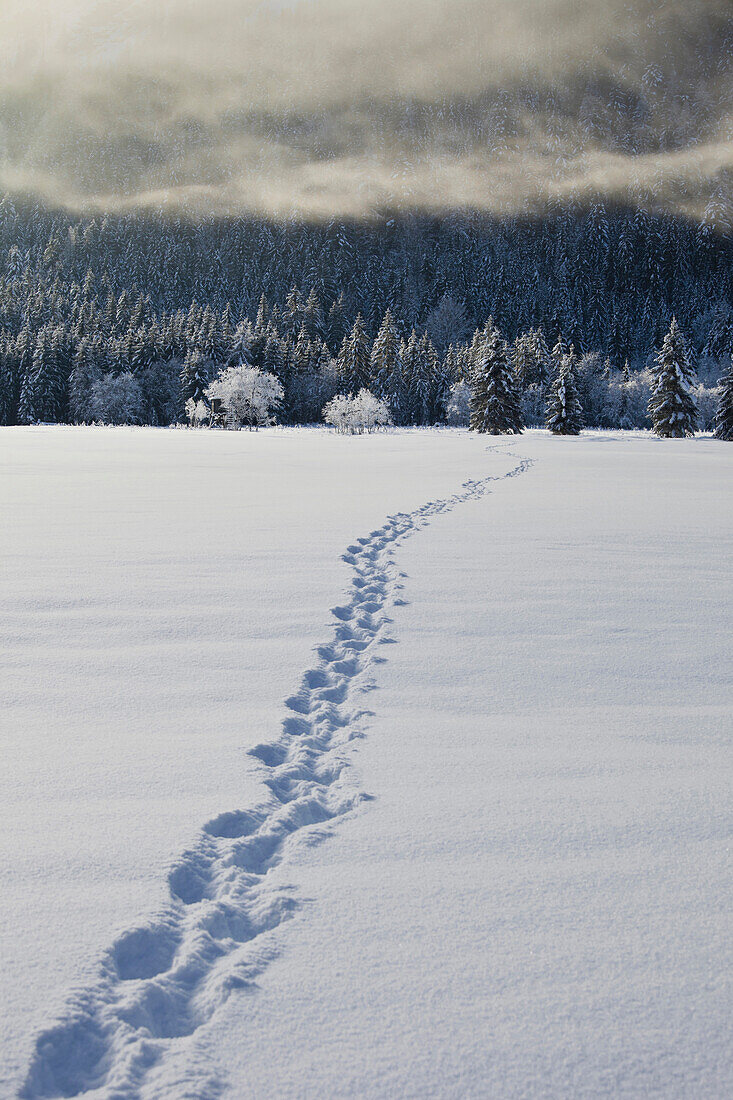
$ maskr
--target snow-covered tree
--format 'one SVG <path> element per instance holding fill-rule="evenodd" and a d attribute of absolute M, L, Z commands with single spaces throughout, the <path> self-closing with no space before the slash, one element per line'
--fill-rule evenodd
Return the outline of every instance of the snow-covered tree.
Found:
<path fill-rule="evenodd" d="M 185 410 L 187 418 L 191 427 L 200 427 L 210 415 L 210 409 L 202 399 L 196 402 L 190 397 L 185 406 Z"/>
<path fill-rule="evenodd" d="M 399 369 L 400 341 L 391 312 L 387 310 L 373 344 L 370 357 L 370 374 L 375 393 L 381 399 L 389 401 L 393 394 L 393 381 Z"/>
<path fill-rule="evenodd" d="M 332 425 L 340 432 L 348 432 L 352 420 L 353 400 L 350 396 L 343 394 L 336 394 L 324 407 L 322 413 L 324 423 Z"/>
<path fill-rule="evenodd" d="M 392 423 L 389 407 L 386 402 L 380 400 L 367 389 L 361 389 L 354 400 L 354 404 L 356 421 L 359 431 L 371 432 L 380 427 L 385 427 Z"/>
<path fill-rule="evenodd" d="M 677 438 L 695 434 L 697 427 L 697 410 L 691 390 L 695 375 L 684 338 L 674 318 L 656 360 L 655 381 L 648 408 L 654 433 L 663 438 Z"/>
<path fill-rule="evenodd" d="M 323 418 L 325 423 L 333 425 L 339 432 L 353 434 L 373 431 L 377 428 L 391 424 L 390 410 L 386 403 L 378 399 L 366 389 L 362 389 L 355 397 L 341 394 L 335 395 L 323 409 Z"/>
<path fill-rule="evenodd" d="M 131 372 L 126 372 L 119 375 L 106 374 L 93 384 L 89 402 L 89 419 L 107 424 L 141 424 L 143 420 L 143 401 L 141 388 Z"/>
<path fill-rule="evenodd" d="M 493 325 L 485 333 L 483 339 L 477 347 L 471 379 L 471 411 L 470 430 L 492 434 L 521 433 L 523 425 L 514 372 L 511 365 L 506 345 L 498 329 Z"/>
<path fill-rule="evenodd" d="M 522 392 L 532 385 L 545 386 L 548 380 L 550 356 L 541 330 L 531 330 L 519 335 L 514 342 L 511 358 L 518 386 Z"/>
<path fill-rule="evenodd" d="M 283 387 L 277 378 L 254 367 L 244 365 L 229 367 L 221 371 L 216 380 L 209 385 L 203 394 L 209 401 L 220 400 L 229 417 L 239 425 L 258 426 L 267 422 L 278 407 L 283 397 Z"/>
<path fill-rule="evenodd" d="M 582 407 L 578 394 L 573 357 L 568 353 L 561 358 L 547 395 L 545 425 L 553 434 L 564 435 L 578 435 L 583 427 Z"/>
<path fill-rule="evenodd" d="M 730 367 L 724 376 L 720 379 L 719 384 L 721 391 L 715 418 L 715 426 L 714 433 L 716 438 L 727 441 L 733 441 L 733 358 Z"/>
<path fill-rule="evenodd" d="M 350 392 L 355 392 L 368 385 L 370 369 L 370 352 L 369 339 L 361 315 L 357 315 L 356 319 L 350 333 L 343 339 L 337 362 L 337 371 L 340 385 Z"/>

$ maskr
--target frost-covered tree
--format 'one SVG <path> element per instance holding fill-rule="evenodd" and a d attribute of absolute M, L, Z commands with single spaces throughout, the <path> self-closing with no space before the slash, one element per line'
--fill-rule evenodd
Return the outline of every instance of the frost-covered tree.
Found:
<path fill-rule="evenodd" d="M 209 401 L 220 400 L 229 417 L 239 425 L 245 424 L 251 427 L 267 423 L 283 399 L 283 386 L 277 378 L 254 367 L 246 366 L 227 367 L 220 372 L 216 380 L 209 385 L 203 394 Z"/>
<path fill-rule="evenodd" d="M 333 425 L 339 432 L 351 434 L 360 434 L 373 431 L 377 428 L 391 424 L 390 410 L 385 402 L 381 401 L 367 390 L 363 388 L 355 397 L 341 394 L 335 395 L 323 409 L 323 418 L 325 423 Z"/>
<path fill-rule="evenodd" d="M 506 345 L 498 329 L 492 325 L 478 346 L 474 360 L 471 382 L 471 411 L 470 430 L 492 434 L 516 434 L 522 432 L 523 424 L 515 377 Z"/>
<path fill-rule="evenodd" d="M 578 393 L 573 357 L 568 353 L 561 358 L 547 395 L 545 425 L 553 434 L 564 435 L 578 435 L 583 428 L 582 407 Z"/>
<path fill-rule="evenodd" d="M 203 400 L 196 402 L 190 397 L 185 406 L 186 416 L 189 422 L 190 427 L 199 427 L 206 421 L 210 414 L 210 409 Z"/>
<path fill-rule="evenodd" d="M 338 431 L 343 433 L 348 432 L 352 417 L 352 404 L 353 400 L 349 395 L 341 394 L 337 394 L 323 407 L 322 414 L 324 423 L 332 425 Z"/>
<path fill-rule="evenodd" d="M 697 411 L 691 388 L 695 377 L 686 343 L 677 323 L 674 318 L 657 356 L 654 386 L 648 408 L 654 433 L 663 438 L 677 438 L 693 435 L 697 429 Z"/>
<path fill-rule="evenodd" d="M 89 411 L 90 419 L 96 422 L 119 425 L 142 423 L 144 411 L 142 393 L 139 384 L 130 371 L 116 376 L 110 373 L 105 374 L 93 384 L 89 402 Z"/>
<path fill-rule="evenodd" d="M 716 413 L 714 433 L 716 438 L 727 441 L 733 441 L 733 358 L 729 369 L 719 382 L 721 392 Z"/>

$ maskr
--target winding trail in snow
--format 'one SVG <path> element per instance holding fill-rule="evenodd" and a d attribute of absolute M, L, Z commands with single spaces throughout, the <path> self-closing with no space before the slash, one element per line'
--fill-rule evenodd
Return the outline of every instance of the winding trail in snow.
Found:
<path fill-rule="evenodd" d="M 400 605 L 403 585 L 393 557 L 400 542 L 459 504 L 488 495 L 494 483 L 518 476 L 534 463 L 498 446 L 488 449 L 520 460 L 507 474 L 467 481 L 453 496 L 428 502 L 410 513 L 394 513 L 383 525 L 349 546 L 343 557 L 353 571 L 348 602 L 331 609 L 335 624 L 331 640 L 315 649 L 317 659 L 303 675 L 297 691 L 284 702 L 288 712 L 277 739 L 249 750 L 260 763 L 269 798 L 255 808 L 224 813 L 206 823 L 196 843 L 179 858 L 169 872 L 170 904 L 160 916 L 122 933 L 102 959 L 97 983 L 73 995 L 61 1020 L 38 1036 L 21 1096 L 25 1100 L 93 1094 L 120 1100 L 142 1096 L 148 1076 L 173 1043 L 194 1035 L 235 990 L 251 987 L 273 956 L 273 948 L 259 939 L 293 915 L 299 903 L 288 891 L 273 884 L 270 872 L 294 853 L 296 845 L 318 843 L 328 835 L 330 824 L 370 798 L 355 786 L 346 748 L 353 739 L 362 736 L 368 711 L 359 708 L 359 696 L 372 687 L 369 668 L 383 661 L 379 647 L 393 642 L 387 610 Z M 214 1076 L 195 1095 L 213 1099 L 222 1089 Z"/>

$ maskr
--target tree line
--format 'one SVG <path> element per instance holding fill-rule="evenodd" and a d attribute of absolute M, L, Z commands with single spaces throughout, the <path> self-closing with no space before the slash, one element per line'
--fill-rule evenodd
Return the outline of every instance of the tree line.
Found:
<path fill-rule="evenodd" d="M 389 405 L 395 424 L 430 424 L 466 416 L 455 386 L 466 385 L 489 317 L 508 347 L 525 424 L 545 423 L 548 384 L 571 346 L 579 395 L 587 426 L 648 426 L 648 405 L 654 359 L 675 314 L 687 338 L 698 377 L 700 426 L 709 427 L 718 395 L 713 391 L 733 352 L 733 252 L 730 239 L 714 230 L 714 219 L 701 226 L 642 210 L 559 210 L 541 220 L 493 221 L 481 215 L 456 214 L 438 218 L 386 218 L 374 223 L 273 223 L 247 219 L 192 222 L 155 215 L 74 219 L 65 213 L 15 205 L 6 197 L 0 201 L 0 423 L 119 421 L 168 425 L 183 418 L 187 400 L 197 400 L 222 367 L 245 361 L 275 376 L 283 387 L 281 422 L 316 422 L 334 395 L 367 389 Z"/>

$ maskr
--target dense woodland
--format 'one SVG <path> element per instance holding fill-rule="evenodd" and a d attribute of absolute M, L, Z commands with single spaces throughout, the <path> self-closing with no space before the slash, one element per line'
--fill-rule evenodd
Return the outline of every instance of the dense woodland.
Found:
<path fill-rule="evenodd" d="M 368 388 L 388 403 L 396 424 L 463 422 L 459 386 L 468 380 L 477 344 L 496 325 L 506 343 L 520 390 L 524 423 L 544 424 L 549 382 L 571 347 L 585 426 L 645 426 L 650 385 L 648 369 L 675 315 L 691 352 L 701 428 L 710 428 L 717 398 L 714 388 L 733 355 L 733 242 L 709 216 L 703 226 L 641 209 L 558 210 L 536 220 L 496 220 L 464 213 L 441 217 L 386 217 L 370 222 L 267 222 L 252 219 L 187 221 L 182 217 L 137 214 L 80 219 L 40 207 L 15 205 L 8 197 L 0 200 L 0 423 L 121 421 L 165 425 L 182 420 L 187 399 L 198 399 L 222 366 L 246 361 L 277 376 L 285 392 L 278 419 L 285 423 L 314 423 L 332 396 Z"/>

